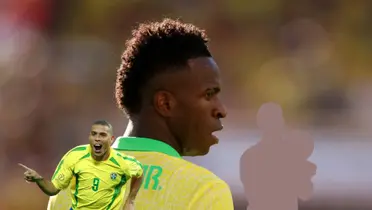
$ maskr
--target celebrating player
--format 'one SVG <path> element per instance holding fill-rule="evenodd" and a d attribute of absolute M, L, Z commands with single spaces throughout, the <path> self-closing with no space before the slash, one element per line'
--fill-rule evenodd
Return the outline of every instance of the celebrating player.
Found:
<path fill-rule="evenodd" d="M 135 202 L 137 209 L 180 210 L 233 210 L 232 195 L 227 184 L 211 172 L 206 169 L 184 160 L 181 156 L 197 156 L 207 154 L 211 146 L 218 143 L 218 138 L 213 135 L 214 132 L 223 129 L 220 119 L 226 117 L 226 111 L 218 96 L 221 88 L 219 69 L 207 47 L 208 40 L 204 31 L 193 25 L 170 19 L 165 19 L 161 22 L 153 22 L 142 24 L 132 33 L 133 37 L 127 41 L 127 47 L 122 56 L 122 63 L 117 72 L 116 89 L 117 105 L 129 116 L 129 123 L 125 137 L 118 138 L 112 147 L 117 150 L 134 156 L 144 164 L 144 181 Z M 50 206 L 52 210 L 60 210 L 59 204 L 64 202 L 63 198 L 58 196 L 50 199 Z"/>
<path fill-rule="evenodd" d="M 125 203 L 124 210 L 134 209 L 134 200 L 141 184 L 143 171 L 141 163 L 134 158 L 115 151 L 110 147 L 114 139 L 112 127 L 107 121 L 96 121 L 92 126 L 89 138 L 90 145 L 77 146 L 66 153 L 60 162 L 51 180 L 51 181 L 45 179 L 34 170 L 20 164 L 26 171 L 24 175 L 25 180 L 29 182 L 36 182 L 40 189 L 46 194 L 50 196 L 56 195 L 62 190 L 67 188 L 70 184 L 71 180 L 75 181 L 71 190 L 72 205 L 70 209 L 75 210 L 81 209 L 112 210 L 119 210 L 123 203 L 125 194 L 123 189 L 129 179 L 131 179 L 131 191 L 128 198 Z"/>

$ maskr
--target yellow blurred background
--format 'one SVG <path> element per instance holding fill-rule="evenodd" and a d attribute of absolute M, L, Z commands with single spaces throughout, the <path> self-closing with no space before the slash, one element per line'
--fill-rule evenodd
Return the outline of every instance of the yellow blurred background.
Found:
<path fill-rule="evenodd" d="M 116 70 L 120 63 L 120 56 L 126 40 L 137 23 L 170 17 L 193 23 L 206 29 L 211 40 L 210 49 L 222 69 L 223 81 L 223 98 L 230 113 L 225 122 L 227 128 L 221 133 L 222 145 L 212 149 L 211 156 L 189 159 L 210 169 L 228 181 L 234 194 L 235 209 L 245 209 L 245 204 L 237 174 L 239 157 L 248 146 L 259 139 L 255 124 L 255 112 L 263 102 L 274 101 L 282 104 L 288 125 L 309 130 L 315 135 L 316 147 L 314 157 L 319 165 L 319 182 L 315 181 L 315 185 L 321 185 L 313 200 L 302 204 L 300 209 L 346 209 L 359 210 L 372 208 L 372 171 L 362 171 L 372 167 L 368 161 L 372 148 L 369 142 L 372 135 L 372 69 L 372 1 L 362 0 L 248 0 L 244 1 L 232 0 L 171 0 L 144 1 L 137 0 L 1 0 L 0 6 L 0 144 L 0 210 L 46 209 L 47 197 L 35 186 L 26 184 L 23 180 L 23 172 L 16 164 L 20 162 L 38 170 L 46 177 L 50 177 L 62 155 L 73 146 L 86 143 L 91 122 L 97 119 L 106 119 L 114 125 L 115 135 L 123 135 L 127 121 L 125 117 L 116 107 L 113 94 Z M 218 162 L 222 155 L 230 158 L 235 164 L 234 169 L 228 169 L 229 174 L 224 174 Z M 347 172 L 351 173 L 333 184 L 331 179 Z M 360 182 L 359 173 L 366 176 L 364 182 Z M 357 155 L 361 157 L 344 164 Z"/>

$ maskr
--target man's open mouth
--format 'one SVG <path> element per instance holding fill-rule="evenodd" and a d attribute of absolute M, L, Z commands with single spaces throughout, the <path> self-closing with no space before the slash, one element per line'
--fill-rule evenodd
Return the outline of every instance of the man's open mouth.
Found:
<path fill-rule="evenodd" d="M 94 144 L 94 147 L 93 145 L 95 152 L 100 152 L 102 148 L 102 145 L 100 144 Z"/>

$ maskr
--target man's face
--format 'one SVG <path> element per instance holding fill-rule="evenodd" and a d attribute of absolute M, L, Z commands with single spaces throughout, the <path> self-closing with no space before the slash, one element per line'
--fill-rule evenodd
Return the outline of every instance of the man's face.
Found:
<path fill-rule="evenodd" d="M 182 155 L 194 156 L 207 154 L 211 146 L 218 143 L 218 138 L 212 134 L 214 132 L 222 129 L 222 124 L 220 119 L 226 117 L 226 112 L 224 107 L 219 98 L 219 93 L 221 89 L 219 71 L 218 67 L 212 58 L 202 57 L 203 58 L 190 59 L 189 62 L 190 69 L 183 71 L 177 83 L 180 83 L 176 87 L 173 92 L 176 102 L 173 112 L 170 125 L 169 125 L 175 134 L 177 139 L 181 142 L 183 150 Z"/>
<path fill-rule="evenodd" d="M 109 150 L 114 138 L 111 130 L 108 126 L 102 125 L 92 125 L 91 132 L 90 130 L 89 140 L 92 151 L 92 155 L 95 157 L 104 157 L 104 156 Z"/>

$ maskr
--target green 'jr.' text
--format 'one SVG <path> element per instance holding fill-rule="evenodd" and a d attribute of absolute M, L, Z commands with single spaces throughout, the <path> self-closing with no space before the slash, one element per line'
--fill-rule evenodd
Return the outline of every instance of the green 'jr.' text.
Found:
<path fill-rule="evenodd" d="M 159 180 L 163 170 L 160 166 L 152 165 L 143 165 L 144 173 L 144 181 L 142 184 L 143 189 L 147 190 L 151 189 L 152 190 L 161 190 L 161 186 L 159 186 Z"/>

